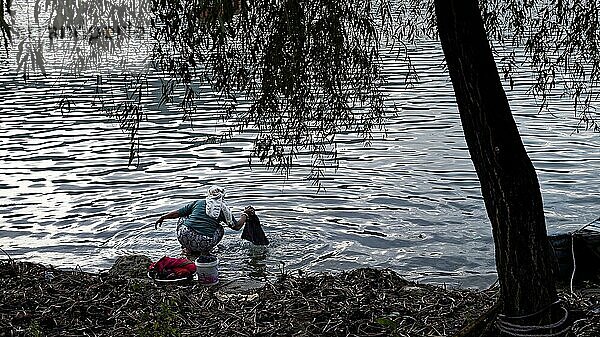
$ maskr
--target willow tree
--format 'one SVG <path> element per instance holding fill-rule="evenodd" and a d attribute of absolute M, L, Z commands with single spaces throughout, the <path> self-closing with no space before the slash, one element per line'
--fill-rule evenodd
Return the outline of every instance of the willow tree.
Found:
<path fill-rule="evenodd" d="M 373 1 L 284 1 L 243 1 L 239 8 L 226 2 L 160 1 L 153 2 L 153 12 L 157 14 L 156 37 L 161 43 L 158 52 L 159 68 L 179 74 L 186 89 L 193 96 L 189 82 L 198 77 L 209 78 L 229 103 L 228 108 L 233 117 L 239 93 L 252 102 L 252 108 L 241 117 L 244 123 L 259 128 L 254 154 L 268 163 L 287 168 L 299 150 L 307 148 L 319 158 L 328 144 L 334 146 L 334 136 L 353 127 L 360 133 L 367 133 L 381 121 L 383 106 L 378 88 L 382 81 L 378 53 L 383 38 L 399 39 L 412 38 L 420 32 L 427 34 L 437 27 L 456 97 L 467 144 L 481 184 L 481 190 L 492 228 L 501 293 L 499 305 L 502 315 L 497 325 L 501 330 L 524 334 L 557 333 L 565 328 L 553 305 L 557 299 L 553 273 L 554 259 L 547 237 L 541 193 L 535 170 L 525 150 L 507 100 L 489 41 L 488 36 L 510 48 L 524 46 L 538 75 L 538 82 L 532 90 L 544 100 L 557 83 L 560 70 L 570 75 L 575 64 L 585 69 L 584 60 L 591 61 L 593 69 L 588 87 L 564 87 L 578 103 L 584 97 L 587 104 L 577 110 L 589 127 L 597 127 L 590 113 L 592 86 L 597 83 L 599 61 L 596 54 L 584 59 L 577 57 L 597 50 L 596 39 L 586 43 L 585 37 L 598 35 L 598 25 L 577 29 L 583 17 L 593 24 L 598 15 L 579 2 L 551 1 L 486 1 L 482 6 L 475 0 L 436 0 L 434 13 L 429 2 L 414 1 L 391 8 L 389 3 Z M 510 79 L 510 56 L 503 65 L 504 74 Z"/>
<path fill-rule="evenodd" d="M 12 12 L 11 6 L 13 1 L 7 0 L 0 0 L 0 34 L 2 37 L 2 41 L 4 45 L 7 49 L 12 37 L 11 21 L 10 19 Z"/>
<path fill-rule="evenodd" d="M 488 216 L 491 222 L 495 248 L 495 257 L 500 287 L 503 313 L 512 317 L 524 317 L 532 315 L 530 319 L 501 320 L 498 325 L 502 331 L 519 333 L 556 333 L 552 328 L 547 332 L 544 328 L 553 322 L 552 305 L 557 299 L 553 273 L 553 254 L 547 237 L 542 198 L 536 172 L 524 148 L 509 106 L 486 34 L 477 1 L 457 0 L 435 0 L 439 36 L 454 89 L 465 137 L 472 160 L 478 176 Z M 556 325 L 557 331 L 564 329 L 563 325 Z M 516 325 L 508 328 L 507 323 Z"/>
<path fill-rule="evenodd" d="M 164 72 L 170 79 L 163 81 L 161 104 L 170 104 L 178 91 L 182 98 L 178 103 L 185 119 L 192 119 L 203 110 L 195 105 L 199 83 L 209 83 L 220 96 L 227 118 L 236 122 L 236 130 L 254 129 L 256 136 L 253 155 L 271 167 L 288 171 L 294 159 L 305 153 L 312 158 L 313 178 L 318 179 L 322 173 L 321 169 L 336 161 L 335 137 L 342 133 L 355 133 L 366 140 L 385 119 L 385 106 L 380 87 L 384 80 L 379 55 L 382 44 L 439 35 L 452 82 L 469 151 L 480 181 L 483 198 L 492 227 L 500 289 L 500 319 L 485 331 L 494 335 L 494 328 L 520 335 L 559 334 L 565 327 L 555 315 L 556 291 L 553 278 L 553 258 L 547 238 L 541 193 L 535 170 L 520 138 L 501 80 L 501 73 L 509 86 L 520 85 L 512 81 L 511 73 L 517 70 L 513 52 L 502 58 L 499 72 L 490 41 L 506 49 L 523 48 L 538 79 L 530 90 L 542 100 L 542 108 L 552 90 L 559 90 L 573 98 L 575 112 L 584 127 L 598 130 L 594 106 L 600 74 L 600 41 L 598 5 L 597 0 L 483 0 L 414 0 L 395 3 L 384 0 L 361 1 L 357 0 L 153 0 L 149 2 L 96 0 L 89 2 L 115 3 L 118 10 L 100 15 L 84 2 L 52 0 L 51 17 L 61 19 L 52 21 L 51 32 L 70 32 L 91 44 L 114 37 L 90 30 L 90 21 L 72 21 L 73 13 L 83 12 L 96 19 L 98 15 L 105 19 L 91 27 L 133 27 L 123 16 L 137 17 L 137 25 L 147 24 L 156 44 L 152 58 L 155 69 Z M 134 137 L 138 126 L 139 110 L 127 109 L 118 114 Z M 239 109 L 242 103 L 251 105 L 249 109 Z M 112 6 L 95 6 L 105 11 Z M 149 13 L 140 18 L 135 12 Z M 2 20 L 2 31 L 9 34 Z"/>

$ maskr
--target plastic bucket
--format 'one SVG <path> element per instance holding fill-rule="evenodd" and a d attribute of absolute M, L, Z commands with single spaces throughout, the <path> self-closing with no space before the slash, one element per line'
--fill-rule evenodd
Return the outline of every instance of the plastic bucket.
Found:
<path fill-rule="evenodd" d="M 218 258 L 214 256 L 201 256 L 196 259 L 195 263 L 196 267 L 196 271 L 200 284 L 207 285 L 213 285 L 219 283 L 218 272 Z"/>

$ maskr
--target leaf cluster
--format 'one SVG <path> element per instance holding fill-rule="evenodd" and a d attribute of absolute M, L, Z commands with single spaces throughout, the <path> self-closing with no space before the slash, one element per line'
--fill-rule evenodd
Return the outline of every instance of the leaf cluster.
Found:
<path fill-rule="evenodd" d="M 182 0 L 154 0 L 151 9 L 156 16 L 152 27 L 157 44 L 153 56 L 156 68 L 177 76 L 162 87 L 168 97 L 178 87 L 185 87 L 183 107 L 187 118 L 198 112 L 192 100 L 198 95 L 193 82 L 207 81 L 220 96 L 229 119 L 238 120 L 239 131 L 249 127 L 257 130 L 253 155 L 277 170 L 287 171 L 292 165 L 292 160 L 302 153 L 312 154 L 313 173 L 318 175 L 336 159 L 335 136 L 344 132 L 352 132 L 367 137 L 375 126 L 382 125 L 384 116 L 383 99 L 379 91 L 383 81 L 379 59 L 380 27 L 374 17 L 373 1 L 295 0 L 274 1 L 270 0 L 226 1 Z M 251 107 L 245 110 L 237 109 L 242 102 L 249 102 Z"/>
<path fill-rule="evenodd" d="M 71 38 L 73 68 L 81 69 L 104 52 L 117 50 L 121 41 L 131 36 L 132 31 L 148 28 L 153 39 L 152 66 L 165 75 L 161 82 L 160 106 L 177 102 L 185 120 L 190 121 L 204 110 L 197 105 L 200 92 L 208 86 L 218 94 L 230 132 L 248 130 L 254 132 L 255 141 L 252 155 L 270 167 L 287 173 L 301 155 L 310 157 L 311 177 L 318 180 L 324 169 L 337 166 L 336 138 L 349 132 L 368 141 L 376 129 L 384 127 L 386 114 L 385 98 L 380 88 L 385 82 L 379 53 L 383 45 L 406 52 L 406 44 L 421 39 L 436 38 L 433 0 L 412 0 L 393 2 L 388 0 L 348 1 L 324 0 L 86 0 L 35 0 L 34 21 L 44 29 L 41 35 L 35 36 L 30 28 L 23 32 L 17 48 L 17 66 L 26 74 L 28 69 L 46 72 L 43 35 L 53 40 Z M 500 59 L 500 70 L 513 87 L 513 75 L 521 65 L 516 56 L 522 50 L 535 74 L 531 92 L 541 99 L 543 109 L 554 92 L 573 98 L 576 114 L 585 128 L 600 131 L 595 105 L 599 95 L 600 60 L 598 0 L 480 0 L 480 6 L 490 41 L 510 51 Z M 130 123 L 141 119 L 141 110 L 125 104 L 113 114 L 131 135 L 133 150 L 138 128 Z M 13 0 L 1 0 L 0 29 L 6 45 L 17 30 L 8 20 Z"/>
<path fill-rule="evenodd" d="M 483 17 L 491 40 L 510 46 L 515 50 L 522 50 L 526 56 L 525 65 L 530 66 L 535 75 L 530 91 L 536 97 L 541 98 L 540 110 L 548 107 L 548 99 L 555 93 L 572 99 L 575 114 L 580 120 L 580 126 L 600 132 L 595 104 L 599 99 L 600 69 L 600 2 L 596 0 L 482 0 L 481 4 Z M 509 78 L 518 65 L 514 51 L 502 60 L 508 64 L 503 69 L 505 78 Z"/>
<path fill-rule="evenodd" d="M 12 0 L 0 0 L 0 33 L 6 49 L 7 48 L 12 38 L 12 32 L 13 30 L 10 23 L 15 21 L 10 19 L 13 17 L 12 4 Z"/>

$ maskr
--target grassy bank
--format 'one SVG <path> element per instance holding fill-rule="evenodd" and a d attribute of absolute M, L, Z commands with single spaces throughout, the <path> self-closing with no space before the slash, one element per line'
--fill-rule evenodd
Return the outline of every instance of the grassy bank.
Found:
<path fill-rule="evenodd" d="M 494 304 L 496 293 L 492 290 L 482 291 L 463 289 L 448 289 L 406 281 L 390 270 L 359 269 L 341 273 L 297 275 L 281 274 L 277 281 L 267 283 L 262 287 L 237 293 L 228 291 L 221 286 L 206 287 L 193 282 L 175 285 L 156 284 L 143 276 L 110 271 L 105 273 L 93 274 L 75 270 L 59 270 L 39 264 L 0 259 L 0 336 L 395 336 L 450 336 Z M 596 286 L 579 289 L 579 294 L 563 296 L 570 306 L 581 311 L 583 319 L 575 323 L 574 328 L 578 336 L 598 336 L 600 331 L 600 292 Z"/>

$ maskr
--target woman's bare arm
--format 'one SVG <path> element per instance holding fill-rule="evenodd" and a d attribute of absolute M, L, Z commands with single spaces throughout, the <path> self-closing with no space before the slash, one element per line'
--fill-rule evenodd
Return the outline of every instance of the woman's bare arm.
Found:
<path fill-rule="evenodd" d="M 233 227 L 230 227 L 235 230 L 239 230 L 243 227 L 249 216 L 249 214 L 251 214 L 256 211 L 254 209 L 252 206 L 247 206 L 244 210 L 244 211 L 240 216 L 236 224 L 235 223 Z"/>
<path fill-rule="evenodd" d="M 162 222 L 166 219 L 174 219 L 179 218 L 179 214 L 178 209 L 167 214 L 162 216 L 156 221 L 155 225 L 155 229 L 162 225 Z"/>
<path fill-rule="evenodd" d="M 237 231 L 238 230 L 240 230 L 243 226 L 248 218 L 247 214 L 243 213 L 242 213 L 237 221 L 231 228 Z"/>

